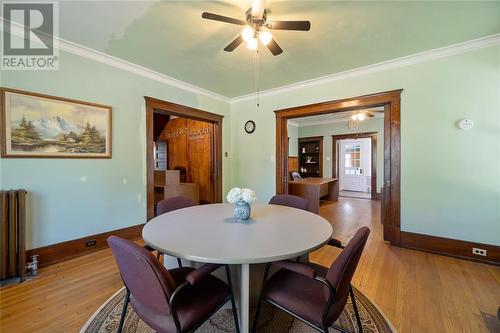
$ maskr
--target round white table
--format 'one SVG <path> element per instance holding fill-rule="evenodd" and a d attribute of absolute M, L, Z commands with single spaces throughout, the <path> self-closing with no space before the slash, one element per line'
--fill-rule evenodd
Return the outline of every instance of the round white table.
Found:
<path fill-rule="evenodd" d="M 329 222 L 318 215 L 306 211 L 284 206 L 265 204 L 252 204 L 251 218 L 246 221 L 237 221 L 233 216 L 233 204 L 210 204 L 191 207 L 177 210 L 156 217 L 144 225 L 142 234 L 144 241 L 150 246 L 166 254 L 189 261 L 208 263 L 231 264 L 238 268 L 239 276 L 239 283 L 234 283 L 237 288 L 234 292 L 239 300 L 239 310 L 241 333 L 249 332 L 250 272 L 250 265 L 300 257 L 324 245 L 331 238 L 332 228 Z"/>

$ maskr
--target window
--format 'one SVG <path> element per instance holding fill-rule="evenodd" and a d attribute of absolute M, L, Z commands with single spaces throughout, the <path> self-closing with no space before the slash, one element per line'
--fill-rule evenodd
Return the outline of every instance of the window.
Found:
<path fill-rule="evenodd" d="M 345 175 L 361 175 L 361 168 L 360 170 L 361 163 L 360 159 L 361 145 L 359 144 L 345 144 L 344 159 L 345 157 L 345 166 L 344 164 Z"/>

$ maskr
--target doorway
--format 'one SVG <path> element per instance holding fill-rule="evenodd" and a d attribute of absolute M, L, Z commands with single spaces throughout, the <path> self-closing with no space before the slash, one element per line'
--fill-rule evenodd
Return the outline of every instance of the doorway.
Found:
<path fill-rule="evenodd" d="M 222 122 L 223 116 L 192 108 L 148 97 L 145 97 L 146 105 L 146 138 L 147 198 L 147 220 L 152 219 L 155 215 L 155 204 L 166 197 L 179 195 L 188 196 L 200 204 L 222 202 Z"/>
<path fill-rule="evenodd" d="M 400 106 L 402 89 L 390 91 L 355 97 L 308 105 L 289 108 L 275 111 L 276 123 L 276 194 L 288 194 L 288 177 L 287 173 L 288 163 L 288 120 L 296 118 L 349 111 L 375 107 L 383 107 L 384 113 L 384 181 L 381 190 L 381 216 L 384 232 L 384 239 L 393 245 L 401 246 L 400 216 L 401 212 L 400 201 L 400 174 L 401 158 L 400 149 L 401 145 L 400 134 Z"/>
<path fill-rule="evenodd" d="M 377 132 L 371 132 L 367 133 L 358 133 L 339 135 L 332 135 L 332 154 L 333 164 L 332 177 L 339 179 L 339 196 L 369 199 L 375 200 L 379 199 L 377 188 Z"/>

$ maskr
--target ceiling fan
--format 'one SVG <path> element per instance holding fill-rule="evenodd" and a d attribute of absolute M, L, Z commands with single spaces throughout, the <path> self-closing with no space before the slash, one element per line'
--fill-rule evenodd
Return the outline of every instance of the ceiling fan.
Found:
<path fill-rule="evenodd" d="M 356 111 L 354 112 L 349 116 L 345 119 L 356 121 L 361 121 L 367 119 L 376 117 L 375 113 L 384 113 L 384 110 L 363 110 L 359 111 Z"/>
<path fill-rule="evenodd" d="M 309 31 L 311 25 L 309 21 L 268 21 L 267 16 L 269 11 L 266 7 L 266 0 L 253 0 L 252 5 L 246 12 L 246 20 L 242 20 L 207 12 L 202 13 L 202 18 L 212 20 L 214 20 L 236 25 L 245 26 L 241 34 L 224 48 L 224 51 L 231 52 L 244 42 L 246 42 L 247 46 L 250 50 L 256 50 L 258 46 L 259 41 L 269 49 L 274 56 L 281 54 L 283 51 L 274 39 L 270 30 L 284 30 Z"/>

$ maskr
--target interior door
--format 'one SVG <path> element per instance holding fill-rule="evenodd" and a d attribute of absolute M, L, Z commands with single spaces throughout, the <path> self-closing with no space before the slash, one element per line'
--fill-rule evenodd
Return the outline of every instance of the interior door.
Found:
<path fill-rule="evenodd" d="M 365 186 L 365 172 L 363 162 L 365 159 L 362 155 L 364 150 L 363 147 L 363 142 L 359 140 L 344 140 L 340 141 L 341 150 L 340 161 L 340 190 L 364 192 Z"/>

